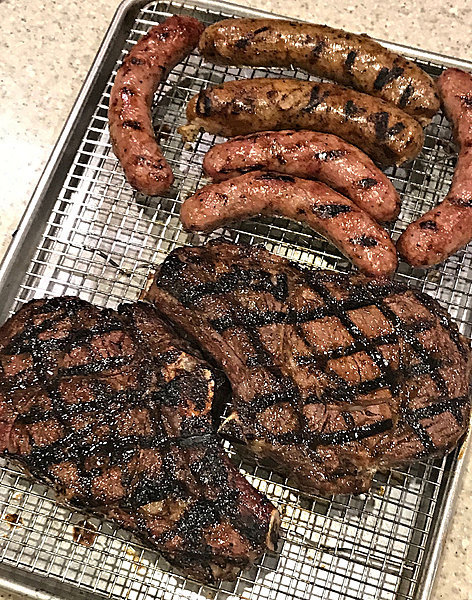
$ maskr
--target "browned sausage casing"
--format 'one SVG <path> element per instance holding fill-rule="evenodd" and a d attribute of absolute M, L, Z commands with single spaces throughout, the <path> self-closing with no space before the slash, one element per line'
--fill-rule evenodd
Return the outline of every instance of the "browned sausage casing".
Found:
<path fill-rule="evenodd" d="M 190 101 L 187 107 L 187 117 L 189 124 L 178 130 L 186 137 L 192 137 L 200 128 L 210 133 L 231 137 L 262 131 L 290 129 L 305 129 L 335 134 L 363 150 L 376 161 L 385 165 L 400 164 L 416 156 L 422 148 L 424 137 L 422 128 L 416 120 L 401 110 L 379 99 L 334 84 L 288 79 L 263 78 L 231 81 L 203 90 Z"/>
<path fill-rule="evenodd" d="M 222 20 L 208 27 L 202 36 L 199 45 L 200 53 L 207 59 L 219 64 L 261 66 L 298 67 L 320 77 L 329 79 L 391 102 L 416 118 L 424 124 L 439 110 L 439 101 L 433 79 L 413 62 L 387 49 L 365 34 L 359 35 L 326 26 L 285 20 L 240 18 Z"/>
<path fill-rule="evenodd" d="M 442 73 L 438 80 L 438 86 L 445 114 L 454 126 L 455 137 L 460 146 L 460 151 L 451 186 L 445 199 L 436 207 L 408 226 L 397 242 L 397 247 L 401 256 L 412 266 L 425 267 L 440 263 L 472 240 L 472 75 L 458 69 L 448 69 Z"/>
<path fill-rule="evenodd" d="M 349 198 L 358 206 L 380 222 L 387 222 L 397 218 L 400 208 L 400 199 L 391 181 L 362 151 L 333 135 L 303 130 L 299 131 L 288 131 L 255 133 L 247 136 L 234 138 L 226 142 L 213 146 L 204 157 L 203 166 L 205 173 L 215 181 L 222 181 L 241 174 L 257 170 L 271 170 L 304 178 L 320 180 Z"/>
<path fill-rule="evenodd" d="M 124 60 L 116 75 L 111 94 L 108 114 L 110 135 L 113 149 L 123 168 L 128 182 L 140 192 L 150 195 L 159 195 L 168 190 L 172 184 L 174 179 L 172 172 L 157 143 L 151 118 L 151 106 L 154 93 L 159 83 L 165 79 L 174 66 L 194 49 L 205 26 L 196 19 L 191 17 L 173 16 L 159 25 L 152 28 L 144 37 L 140 39 Z"/>
<path fill-rule="evenodd" d="M 332 242 L 364 274 L 375 277 L 389 276 L 395 271 L 397 264 L 396 250 L 387 232 L 368 215 L 349 200 L 322 183 L 277 173 L 261 171 L 242 175 L 220 183 L 207 185 L 185 200 L 181 209 L 181 220 L 185 229 L 189 231 L 212 231 L 224 225 L 259 215 L 279 215 L 304 223 Z"/>

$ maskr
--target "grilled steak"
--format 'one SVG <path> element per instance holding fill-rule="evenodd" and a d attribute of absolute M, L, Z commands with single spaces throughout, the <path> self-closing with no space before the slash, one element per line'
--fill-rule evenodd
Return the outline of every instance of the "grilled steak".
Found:
<path fill-rule="evenodd" d="M 0 444 L 2 452 L 20 461 L 32 476 L 49 484 L 71 505 L 112 519 L 161 552 L 170 563 L 195 578 L 211 582 L 218 578 L 232 578 L 261 554 L 267 546 L 273 549 L 277 535 L 278 514 L 270 502 L 254 489 L 234 467 L 218 444 L 211 422 L 212 402 L 220 387 L 212 369 L 165 326 L 151 306 L 142 304 L 122 305 L 117 311 L 100 309 L 75 297 L 31 301 L 4 324 L 0 331 Z"/>
<path fill-rule="evenodd" d="M 200 247 L 175 249 L 158 269 L 148 297 L 173 324 L 198 341 L 204 351 L 222 366 L 231 383 L 234 395 L 232 412 L 221 429 L 260 456 L 271 459 L 281 470 L 291 475 L 302 489 L 323 494 L 363 492 L 369 488 L 374 471 L 451 450 L 467 429 L 470 405 L 469 388 L 471 365 L 469 346 L 445 311 L 431 298 L 399 284 L 325 271 L 305 271 L 261 248 L 219 243 Z"/>

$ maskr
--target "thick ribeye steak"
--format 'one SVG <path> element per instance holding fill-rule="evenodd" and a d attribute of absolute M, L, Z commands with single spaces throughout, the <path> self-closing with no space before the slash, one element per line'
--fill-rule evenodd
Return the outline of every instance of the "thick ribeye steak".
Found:
<path fill-rule="evenodd" d="M 167 328 L 151 305 L 140 304 L 122 305 L 117 311 L 100 309 L 75 297 L 30 301 L 0 328 L 0 451 L 21 462 L 32 476 L 53 486 L 69 504 L 112 519 L 161 552 L 169 562 L 195 578 L 211 582 L 219 578 L 232 578 L 276 541 L 278 514 L 270 502 L 254 489 L 234 467 L 218 444 L 211 423 L 212 401 L 219 388 L 213 370 Z"/>
<path fill-rule="evenodd" d="M 281 469 L 295 478 L 302 489 L 324 493 L 358 493 L 369 489 L 374 471 L 432 455 L 441 455 L 453 448 L 466 430 L 469 422 L 471 357 L 469 346 L 449 317 L 436 301 L 397 282 L 369 280 L 360 276 L 324 271 L 305 271 L 261 248 L 216 242 L 202 247 L 185 247 L 173 251 L 159 268 L 147 297 L 169 321 L 199 343 L 204 352 L 223 368 L 233 388 L 233 411 L 221 430 L 244 443 L 259 456 L 272 459 Z"/>

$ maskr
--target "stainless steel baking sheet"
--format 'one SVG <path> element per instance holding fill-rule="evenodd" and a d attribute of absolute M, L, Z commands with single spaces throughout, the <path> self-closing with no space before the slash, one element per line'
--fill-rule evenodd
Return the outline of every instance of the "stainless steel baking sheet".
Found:
<path fill-rule="evenodd" d="M 233 457 L 250 481 L 276 503 L 282 514 L 282 538 L 278 554 L 268 554 L 234 582 L 205 587 L 175 573 L 157 554 L 134 542 L 129 535 L 93 517 L 86 520 L 97 533 L 89 536 L 89 546 L 78 541 L 75 528 L 85 517 L 59 505 L 44 486 L 29 482 L 16 467 L 2 460 L 0 476 L 0 583 L 28 598 L 80 598 L 264 600 L 338 600 L 345 599 L 380 600 L 426 599 L 429 594 L 463 464 L 465 447 L 443 460 L 421 462 L 405 469 L 377 475 L 372 491 L 360 496 L 339 496 L 329 499 L 302 494 L 287 484 L 283 477 L 250 460 Z M 203 183 L 201 168 L 202 155 L 217 139 L 205 133 L 193 145 L 183 145 L 176 128 L 184 122 L 185 104 L 202 86 L 232 78 L 285 75 L 308 79 L 306 73 L 277 69 L 230 68 L 206 64 L 195 52 L 174 70 L 156 94 L 154 121 L 165 153 L 176 174 L 176 183 L 166 197 L 150 199 L 134 192 L 126 182 L 110 146 L 107 124 L 107 110 L 112 80 L 123 57 L 145 31 L 171 14 L 191 14 L 209 24 L 225 16 L 259 16 L 264 13 L 220 2 L 200 0 L 188 3 L 127 1 L 119 9 L 0 270 L 3 303 L 0 309 L 1 321 L 31 298 L 72 293 L 104 307 L 138 299 L 152 270 L 175 246 L 205 242 L 208 237 L 183 233 L 178 217 L 181 200 Z M 440 113 L 426 130 L 426 144 L 420 156 L 410 165 L 386 171 L 403 197 L 403 209 L 392 233 L 396 238 L 408 222 L 438 202 L 448 190 L 455 163 L 450 126 Z M 263 243 L 270 250 L 306 265 L 344 270 L 350 267 L 338 252 L 311 231 L 282 219 L 259 219 L 217 233 L 237 242 Z M 396 277 L 432 295 L 448 307 L 466 336 L 472 334 L 472 306 L 469 299 L 472 281 L 472 246 L 425 273 L 402 264 Z M 430 73 L 436 77 L 446 65 L 472 70 L 472 64 L 407 48 L 389 45 L 418 61 Z"/>

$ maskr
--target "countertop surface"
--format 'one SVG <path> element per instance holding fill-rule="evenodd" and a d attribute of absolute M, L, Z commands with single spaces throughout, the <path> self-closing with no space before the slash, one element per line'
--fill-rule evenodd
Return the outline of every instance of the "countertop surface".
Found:
<path fill-rule="evenodd" d="M 83 0 L 79 2 L 32 0 L 28 2 L 17 0 L 0 0 L 0 37 L 3 48 L 2 56 L 0 96 L 2 109 L 0 113 L 0 176 L 1 186 L 0 209 L 0 258 L 5 251 L 90 66 L 108 25 L 117 7 L 116 0 Z M 286 0 L 245 0 L 244 4 L 278 13 L 311 20 L 354 31 L 367 33 L 375 37 L 457 57 L 472 60 L 472 45 L 470 41 L 472 13 L 472 1 L 418 0 L 400 2 L 339 0 L 333 4 Z M 433 596 L 434 600 L 465 600 L 472 597 L 472 466 L 468 463 L 454 518 L 451 523 Z M 0 593 L 0 599 L 18 597 Z"/>

